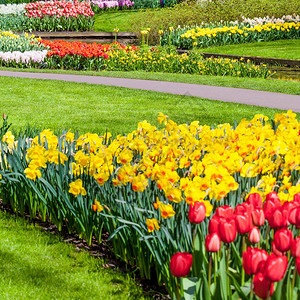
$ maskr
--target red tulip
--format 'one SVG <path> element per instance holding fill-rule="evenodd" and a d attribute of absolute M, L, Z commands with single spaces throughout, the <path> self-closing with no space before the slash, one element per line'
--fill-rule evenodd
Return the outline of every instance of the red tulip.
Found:
<path fill-rule="evenodd" d="M 273 282 L 282 280 L 285 274 L 287 268 L 288 262 L 288 260 L 286 256 L 278 256 L 272 253 L 268 258 L 266 262 L 264 273 L 265 278 L 268 280 Z"/>
<path fill-rule="evenodd" d="M 218 216 L 214 215 L 213 216 L 210 220 L 208 226 L 209 235 L 210 234 L 216 233 L 219 234 L 219 230 L 218 228 L 220 220 L 220 218 Z"/>
<path fill-rule="evenodd" d="M 262 209 L 255 209 L 254 211 L 253 209 L 251 216 L 252 214 L 252 220 L 254 225 L 257 226 L 263 226 L 265 222 L 265 217 L 264 213 Z"/>
<path fill-rule="evenodd" d="M 252 219 L 249 217 L 248 213 L 246 213 L 242 215 L 240 214 L 236 215 L 236 220 L 235 218 L 237 229 L 240 234 L 244 234 L 249 232 L 251 228 L 252 223 Z"/>
<path fill-rule="evenodd" d="M 271 195 L 269 194 L 268 193 L 266 201 L 264 203 L 263 209 L 265 216 L 266 219 L 268 220 L 271 215 L 272 215 L 275 208 L 280 207 L 281 207 L 281 203 L 277 194 L 276 193 L 277 197 L 271 198 L 268 199 L 268 195 Z"/>
<path fill-rule="evenodd" d="M 189 210 L 188 217 L 189 215 L 189 221 L 192 223 L 198 224 L 202 222 L 205 219 L 206 215 L 206 207 L 204 203 L 196 201 L 195 203 L 190 205 Z"/>
<path fill-rule="evenodd" d="M 254 209 L 260 209 L 262 206 L 262 198 L 260 194 L 258 193 L 253 193 L 248 196 L 247 201 L 248 202 L 252 205 Z"/>
<path fill-rule="evenodd" d="M 246 274 L 250 275 L 255 274 L 259 271 L 258 268 L 260 263 L 267 260 L 268 256 L 267 252 L 265 250 L 257 248 L 253 248 L 249 247 L 248 246 L 247 251 L 243 252 L 243 267 L 245 271 Z"/>
<path fill-rule="evenodd" d="M 286 228 L 282 228 L 282 229 L 276 231 L 274 237 L 274 242 L 276 246 L 277 249 L 282 252 L 286 252 L 286 251 L 290 250 L 291 243 L 293 239 L 293 235 L 292 231 Z"/>
<path fill-rule="evenodd" d="M 253 227 L 249 232 L 249 239 L 250 243 L 251 243 L 255 244 L 260 242 L 260 232 L 258 228 L 257 227 Z"/>
<path fill-rule="evenodd" d="M 296 238 L 292 240 L 290 249 L 291 251 L 291 255 L 294 257 L 300 257 L 300 237 L 296 237 Z"/>
<path fill-rule="evenodd" d="M 266 195 L 266 201 L 271 200 L 275 200 L 276 202 L 278 201 L 280 202 L 279 196 L 278 196 L 277 192 L 274 191 L 269 193 Z"/>
<path fill-rule="evenodd" d="M 221 239 L 224 243 L 230 243 L 234 241 L 236 237 L 237 233 L 237 231 L 236 224 L 234 219 L 229 219 L 221 218 L 218 229 L 219 229 L 219 235 Z"/>
<path fill-rule="evenodd" d="M 295 225 L 299 228 L 300 226 L 300 222 L 299 218 L 300 214 L 300 207 L 294 207 L 290 212 L 288 217 L 288 221 L 292 224 Z"/>
<path fill-rule="evenodd" d="M 259 297 L 263 299 L 266 299 L 267 297 L 272 295 L 274 291 L 274 283 L 267 280 L 266 279 L 263 274 L 263 273 L 259 272 L 261 273 L 256 274 L 253 279 L 253 289 L 255 294 Z"/>
<path fill-rule="evenodd" d="M 297 257 L 296 260 L 296 268 L 299 275 L 300 275 L 300 257 Z"/>
<path fill-rule="evenodd" d="M 247 214 L 251 215 L 253 208 L 252 204 L 245 202 L 241 204 L 238 204 L 235 209 L 235 213 L 236 215 L 239 214 L 249 213 Z"/>
<path fill-rule="evenodd" d="M 282 209 L 282 207 L 277 207 L 272 211 L 272 215 L 268 218 L 270 228 L 277 229 L 281 228 L 289 226 L 288 225 L 288 213 L 287 211 Z"/>
<path fill-rule="evenodd" d="M 232 218 L 234 214 L 234 211 L 232 207 L 228 205 L 223 205 L 225 206 L 218 207 L 216 210 L 215 215 L 217 215 L 219 217 L 228 218 Z"/>
<path fill-rule="evenodd" d="M 212 233 L 214 234 L 209 234 L 206 236 L 205 243 L 206 250 L 210 252 L 215 252 L 219 251 L 219 250 L 221 246 L 221 240 L 217 233 Z"/>
<path fill-rule="evenodd" d="M 273 240 L 272 245 L 272 252 L 278 256 L 281 256 L 285 254 L 283 253 L 279 250 L 277 248 L 275 243 L 274 242 Z"/>
<path fill-rule="evenodd" d="M 294 195 L 293 199 L 295 202 L 300 204 L 300 193 L 298 193 Z"/>
<path fill-rule="evenodd" d="M 287 211 L 288 212 L 288 216 L 289 214 L 293 208 L 297 206 L 296 202 L 292 201 L 288 202 L 285 202 L 282 207 L 282 209 Z"/>
<path fill-rule="evenodd" d="M 192 265 L 193 259 L 192 255 L 190 253 L 184 252 L 177 252 L 179 253 L 175 253 L 171 258 L 170 263 L 170 270 L 172 275 L 176 277 L 183 277 L 187 276 L 190 271 Z"/>

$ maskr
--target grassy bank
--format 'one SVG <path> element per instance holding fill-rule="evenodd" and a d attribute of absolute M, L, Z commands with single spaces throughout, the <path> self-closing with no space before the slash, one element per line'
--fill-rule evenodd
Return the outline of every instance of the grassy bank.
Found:
<path fill-rule="evenodd" d="M 127 11 L 113 11 L 96 14 L 94 18 L 95 18 L 94 31 L 99 32 L 112 32 L 115 28 L 119 29 L 120 32 L 124 31 L 127 32 L 131 32 L 132 30 L 131 22 L 133 21 L 136 16 L 138 12 L 137 10 L 131 10 Z"/>
<path fill-rule="evenodd" d="M 215 47 L 206 48 L 202 48 L 197 51 L 201 52 L 212 53 L 225 54 L 240 55 L 251 56 L 268 57 L 272 58 L 289 59 L 300 60 L 300 40 L 283 40 L 267 42 L 251 43 L 245 44 L 231 45 Z"/>
<path fill-rule="evenodd" d="M 238 123 L 243 118 L 252 118 L 254 114 L 262 113 L 272 117 L 278 110 L 232 103 L 228 103 L 187 96 L 182 96 L 123 88 L 55 81 L 0 77 L 1 111 L 6 113 L 10 118 L 16 130 L 22 129 L 28 124 L 42 128 L 79 130 L 81 132 L 95 132 L 102 133 L 108 130 L 115 134 L 129 132 L 137 128 L 138 122 L 145 120 L 158 125 L 156 118 L 159 112 L 165 113 L 173 120 L 179 123 L 184 123 L 199 120 L 201 124 L 213 125 L 221 123 L 229 123 L 234 124 L 235 119 Z"/>

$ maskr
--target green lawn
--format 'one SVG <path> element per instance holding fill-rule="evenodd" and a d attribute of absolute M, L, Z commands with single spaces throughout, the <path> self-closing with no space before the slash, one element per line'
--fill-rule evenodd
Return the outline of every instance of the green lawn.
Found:
<path fill-rule="evenodd" d="M 246 44 L 230 45 L 216 47 L 204 48 L 199 49 L 200 52 L 212 53 L 237 55 L 254 56 L 266 57 L 286 59 L 293 59 L 300 60 L 300 39 L 293 40 L 282 40 L 267 42 L 250 43 Z"/>
<path fill-rule="evenodd" d="M 131 10 L 127 11 L 115 11 L 100 13 L 95 15 L 95 18 L 94 31 L 99 32 L 111 32 L 116 28 L 118 28 L 120 32 L 131 32 L 132 30 L 130 21 L 131 22 L 136 16 L 138 11 L 134 10 Z"/>
<path fill-rule="evenodd" d="M 0 77 L 1 112 L 5 112 L 16 130 L 22 129 L 28 124 L 42 128 L 79 130 L 79 132 L 93 132 L 102 133 L 108 130 L 115 134 L 129 132 L 137 128 L 138 122 L 146 120 L 158 126 L 157 117 L 159 111 L 168 115 L 173 120 L 179 123 L 184 123 L 199 120 L 201 124 L 213 125 L 221 123 L 229 123 L 234 124 L 235 119 L 238 123 L 243 118 L 252 118 L 255 114 L 262 113 L 271 117 L 280 110 L 209 100 L 188 96 L 183 96 L 115 87 L 77 83 L 4 77 Z"/>
<path fill-rule="evenodd" d="M 251 78 L 235 78 L 227 76 L 222 77 L 220 76 L 207 76 L 201 75 L 179 74 L 161 73 L 155 72 L 152 73 L 140 71 L 128 72 L 114 71 L 110 72 L 82 71 L 60 70 L 51 70 L 29 69 L 7 68 L 0 68 L 0 70 L 27 72 L 50 73 L 64 74 L 85 75 L 115 77 L 124 78 L 141 79 L 154 80 L 189 83 L 198 84 L 219 86 L 241 88 L 274 92 L 290 94 L 300 95 L 300 82 L 297 82 L 282 80 Z"/>
<path fill-rule="evenodd" d="M 21 219 L 15 218 L 0 211 L 0 272 L 1 276 L 0 287 L 0 299 L 64 299 L 124 299 L 143 298 L 141 290 L 136 286 L 134 282 L 118 272 L 102 268 L 103 261 L 99 259 L 95 259 L 87 253 L 75 251 L 74 247 L 63 242 L 56 236 L 42 232 L 39 227 L 34 227 Z"/>

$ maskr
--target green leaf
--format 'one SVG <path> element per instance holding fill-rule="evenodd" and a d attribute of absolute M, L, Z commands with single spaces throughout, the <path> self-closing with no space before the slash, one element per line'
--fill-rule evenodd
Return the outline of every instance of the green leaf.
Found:
<path fill-rule="evenodd" d="M 40 183 L 41 182 L 51 191 L 54 197 L 57 197 L 57 193 L 51 185 L 46 180 L 41 177 L 39 179 Z"/>
<path fill-rule="evenodd" d="M 220 262 L 220 283 L 222 299 L 227 299 L 227 283 L 228 277 L 227 279 L 226 262 L 226 257 L 224 249 L 223 248 L 223 253 L 222 258 Z"/>
<path fill-rule="evenodd" d="M 240 284 L 239 284 L 234 276 L 229 271 L 228 276 L 230 276 L 231 280 L 231 282 L 232 282 L 234 286 L 236 291 L 238 294 L 240 298 L 240 299 L 247 300 L 248 298 L 244 292 L 241 288 Z M 250 292 L 250 286 L 249 288 L 249 294 Z"/>
<path fill-rule="evenodd" d="M 203 283 L 203 299 L 208 300 L 212 299 L 211 298 L 211 295 L 210 290 L 206 276 L 204 272 L 202 270 L 201 275 L 202 273 Z"/>
<path fill-rule="evenodd" d="M 118 218 L 118 221 L 124 224 L 132 225 L 135 226 L 140 227 L 140 225 L 136 223 L 128 221 L 129 220 L 123 220 L 125 219 Z"/>
<path fill-rule="evenodd" d="M 196 288 L 196 286 L 198 279 L 197 277 L 192 277 L 190 278 L 183 278 L 182 281 L 184 291 L 184 295 L 183 299 L 186 300 L 193 300 L 195 294 Z"/>
<path fill-rule="evenodd" d="M 272 294 L 272 299 L 275 300 L 281 300 L 282 291 L 283 281 L 284 280 L 282 280 L 278 282 L 277 285 L 276 289 L 273 295 Z"/>
<path fill-rule="evenodd" d="M 122 229 L 128 227 L 127 225 L 123 225 L 119 227 L 109 236 L 108 241 L 109 241 L 114 238 L 115 235 Z"/>

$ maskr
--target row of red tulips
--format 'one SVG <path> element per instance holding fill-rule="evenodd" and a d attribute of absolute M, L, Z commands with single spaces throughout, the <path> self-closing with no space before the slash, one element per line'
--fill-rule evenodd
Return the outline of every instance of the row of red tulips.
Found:
<path fill-rule="evenodd" d="M 253 290 L 258 297 L 265 299 L 270 297 L 274 292 L 274 282 L 278 282 L 284 279 L 290 287 L 291 300 L 298 291 L 298 289 L 295 285 L 296 279 L 296 269 L 300 275 L 300 238 L 297 234 L 300 227 L 300 194 L 296 194 L 293 201 L 286 202 L 282 205 L 280 200 L 276 192 L 271 192 L 266 196 L 266 201 L 262 205 L 262 199 L 259 193 L 250 194 L 245 202 L 237 205 L 234 210 L 231 206 L 226 205 L 217 208 L 208 225 L 208 233 L 205 240 L 205 250 L 211 253 L 220 252 L 222 242 L 227 245 L 227 274 L 229 274 L 229 266 L 239 272 L 239 267 L 235 258 L 230 261 L 229 249 L 236 251 L 236 247 L 233 242 L 237 240 L 238 233 L 243 241 L 239 245 L 241 249 L 237 249 L 242 255 L 242 270 L 240 287 L 245 284 L 245 273 L 250 277 L 250 296 L 252 297 Z M 178 252 L 172 256 L 170 263 L 170 270 L 173 276 L 178 277 L 184 277 L 188 275 L 193 267 L 197 266 L 197 262 L 193 262 L 193 255 L 186 252 Z M 189 219 L 191 223 L 198 224 L 205 220 L 206 208 L 202 202 L 196 202 L 190 205 L 189 212 Z M 211 268 L 212 260 L 210 260 L 210 271 L 208 275 L 208 282 L 209 290 L 211 290 Z M 214 264 L 218 266 L 220 255 L 214 257 Z M 264 239 L 262 240 L 261 233 L 264 232 Z M 258 247 L 253 247 L 254 244 L 258 244 Z M 276 286 L 280 289 L 280 284 Z M 291 275 L 294 269 L 293 276 Z M 230 283 L 230 276 L 228 280 Z M 248 247 L 246 251 L 247 243 Z"/>
<path fill-rule="evenodd" d="M 82 15 L 86 17 L 95 15 L 91 8 L 90 2 L 79 2 L 75 0 L 74 2 L 67 1 L 61 0 L 63 1 L 55 1 L 43 2 L 39 1 L 27 4 L 25 7 L 26 11 L 25 16 L 36 18 L 42 18 L 45 16 L 66 17 L 77 17 L 78 15 Z"/>

